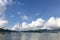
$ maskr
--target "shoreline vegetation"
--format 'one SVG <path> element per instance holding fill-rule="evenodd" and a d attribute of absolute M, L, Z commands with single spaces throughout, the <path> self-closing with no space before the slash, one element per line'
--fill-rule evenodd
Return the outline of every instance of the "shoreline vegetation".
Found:
<path fill-rule="evenodd" d="M 0 28 L 0 33 L 4 34 L 7 33 L 15 32 L 15 33 L 19 31 L 10 30 L 8 29 L 4 29 Z"/>
<path fill-rule="evenodd" d="M 60 31 L 60 29 L 50 30 L 44 29 L 34 30 L 22 31 L 18 31 L 5 29 L 0 28 L 0 33 L 4 34 L 7 33 L 19 33 L 23 32 L 28 33 L 26 32 L 31 33 L 59 33 Z"/>
<path fill-rule="evenodd" d="M 34 30 L 22 31 L 20 32 L 27 32 L 31 33 L 29 32 L 36 33 L 60 33 L 60 28 L 56 29 L 52 29 L 50 30 L 48 29 L 44 29 Z"/>
<path fill-rule="evenodd" d="M 32 33 L 30 32 L 35 33 L 59 33 L 60 31 L 60 29 L 56 30 L 49 30 L 45 29 L 41 29 L 39 30 L 35 30 L 23 31 L 20 32 L 27 32 Z"/>

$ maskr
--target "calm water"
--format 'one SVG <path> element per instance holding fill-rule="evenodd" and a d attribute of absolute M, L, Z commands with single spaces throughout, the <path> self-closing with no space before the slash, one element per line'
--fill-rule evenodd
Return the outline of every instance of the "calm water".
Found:
<path fill-rule="evenodd" d="M 9 33 L 11 34 L 5 33 L 7 34 L 0 34 L 0 40 L 60 40 L 60 33 Z"/>

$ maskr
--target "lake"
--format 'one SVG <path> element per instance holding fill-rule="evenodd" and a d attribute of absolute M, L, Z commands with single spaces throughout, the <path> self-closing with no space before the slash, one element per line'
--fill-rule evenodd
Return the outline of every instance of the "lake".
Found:
<path fill-rule="evenodd" d="M 1 34 L 0 32 L 0 40 L 60 40 L 60 33 L 11 33 Z"/>

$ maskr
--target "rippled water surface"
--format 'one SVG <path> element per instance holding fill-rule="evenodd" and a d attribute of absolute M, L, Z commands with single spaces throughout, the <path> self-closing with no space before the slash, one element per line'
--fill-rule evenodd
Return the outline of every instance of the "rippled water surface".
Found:
<path fill-rule="evenodd" d="M 1 34 L 0 32 L 0 40 L 60 40 L 60 33 L 11 33 Z"/>

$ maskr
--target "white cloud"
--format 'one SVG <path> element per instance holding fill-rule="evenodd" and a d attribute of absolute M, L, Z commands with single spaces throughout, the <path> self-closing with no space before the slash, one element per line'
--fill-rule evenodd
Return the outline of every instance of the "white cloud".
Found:
<path fill-rule="evenodd" d="M 33 22 L 29 24 L 28 25 L 27 27 L 33 30 L 41 29 L 43 26 L 45 22 L 46 21 L 41 18 L 39 18 L 35 21 L 31 21 Z"/>
<path fill-rule="evenodd" d="M 27 28 L 27 23 L 25 22 L 22 23 L 22 28 Z"/>
<path fill-rule="evenodd" d="M 13 26 L 12 30 L 19 30 L 20 26 L 20 25 L 21 24 L 17 23 Z"/>
<path fill-rule="evenodd" d="M 32 27 L 42 27 L 45 21 L 42 19 L 40 18 L 35 21 L 31 21 L 33 22 L 29 24 L 31 28 Z"/>
<path fill-rule="evenodd" d="M 56 24 L 59 28 L 60 26 L 60 18 L 56 18 Z"/>
<path fill-rule="evenodd" d="M 5 18 L 5 14 L 7 2 L 7 0 L 0 0 L 0 28 L 6 28 L 6 26 L 8 22 Z"/>
<path fill-rule="evenodd" d="M 51 27 L 55 27 L 56 23 L 56 19 L 53 17 L 51 17 L 51 18 L 47 20 L 47 23 L 46 21 L 44 26 L 47 30 L 48 29 Z"/>
<path fill-rule="evenodd" d="M 50 18 L 46 21 L 41 18 L 39 18 L 36 21 L 33 21 L 31 23 L 27 24 L 27 22 L 23 22 L 23 23 L 17 25 L 20 25 L 19 27 L 17 27 L 19 30 L 38 30 L 38 29 L 50 29 L 51 30 L 51 29 L 57 29 L 60 28 L 60 18 L 55 18 L 55 17 L 52 17 Z M 16 28 L 16 27 L 15 28 Z M 16 30 L 16 29 L 15 29 Z"/>
<path fill-rule="evenodd" d="M 5 6 L 7 4 L 7 0 L 0 0 L 0 6 Z"/>
<path fill-rule="evenodd" d="M 44 28 L 47 29 L 55 29 L 60 28 L 60 18 L 51 17 L 47 22 L 45 22 Z"/>
<path fill-rule="evenodd" d="M 0 15 L 4 15 L 4 14 L 6 10 L 6 6 L 8 3 L 8 1 L 6 0 L 0 0 Z"/>
<path fill-rule="evenodd" d="M 4 18 L 0 18 L 0 28 L 6 28 L 6 26 L 8 23 L 8 21 Z"/>
<path fill-rule="evenodd" d="M 0 28 L 6 28 L 7 23 L 8 25 L 8 20 L 6 20 L 5 16 L 5 12 L 7 8 L 6 7 L 8 4 L 9 3 L 11 2 L 7 0 L 0 0 Z"/>
<path fill-rule="evenodd" d="M 12 3 L 10 2 L 14 0 L 0 0 L 0 15 L 6 15 L 4 14 L 7 8 L 6 9 L 6 5 L 10 5 Z"/>
<path fill-rule="evenodd" d="M 28 16 L 24 15 L 24 16 L 19 17 L 23 20 L 28 20 Z"/>
<path fill-rule="evenodd" d="M 7 5 L 10 5 L 14 4 L 13 0 L 0 0 L 0 28 L 6 26 L 6 25 L 8 22 L 5 17 L 5 12 L 7 8 L 6 9 Z M 23 20 L 27 20 L 29 18 L 27 16 L 23 16 L 22 18 Z M 23 5 L 23 3 L 21 3 L 17 2 L 18 5 Z M 13 29 L 17 28 L 16 27 L 16 25 L 18 25 L 17 23 Z M 10 17 L 15 17 L 13 15 Z M 18 13 L 19 15 L 21 14 L 19 13 Z M 4 20 L 3 18 L 4 16 Z"/>
<path fill-rule="evenodd" d="M 27 24 L 27 22 L 23 22 L 21 25 L 19 24 L 17 24 L 21 26 L 18 27 L 17 25 L 17 28 L 21 30 L 30 30 L 41 29 L 39 28 L 43 27 L 45 20 L 44 20 L 40 18 L 35 21 L 32 21 L 32 23 Z M 16 30 L 16 27 L 14 25 L 13 30 Z"/>
<path fill-rule="evenodd" d="M 8 5 L 12 5 L 13 2 L 14 4 L 13 0 L 0 0 L 0 29 L 1 27 L 4 28 L 8 22 L 5 17 L 5 12 L 7 8 L 5 7 Z M 26 16 L 22 16 L 23 21 L 24 20 L 28 20 L 28 17 Z M 14 29 L 19 28 L 19 24 L 16 24 L 13 28 Z M 22 4 L 23 6 L 23 3 L 19 3 L 18 1 L 19 6 L 20 5 Z M 13 17 L 15 16 L 10 16 Z M 15 26 L 17 25 L 18 27 Z M 18 14 L 20 14 L 19 12 Z M 3 19 L 3 17 L 4 17 L 4 18 Z"/>

